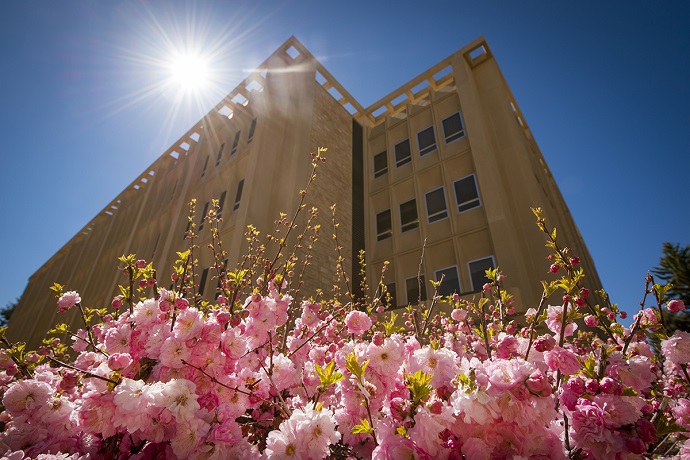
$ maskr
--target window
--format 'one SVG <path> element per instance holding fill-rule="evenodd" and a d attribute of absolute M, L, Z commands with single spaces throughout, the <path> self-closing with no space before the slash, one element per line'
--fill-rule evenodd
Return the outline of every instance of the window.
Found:
<path fill-rule="evenodd" d="M 450 116 L 442 121 L 442 124 L 444 133 L 445 143 L 447 144 L 464 136 L 465 133 L 461 117 L 459 112 Z"/>
<path fill-rule="evenodd" d="M 387 162 L 387 152 L 383 151 L 374 157 L 374 178 L 377 178 L 387 173 L 388 169 Z"/>
<path fill-rule="evenodd" d="M 204 177 L 208 164 L 210 156 L 207 156 L 201 173 L 201 177 Z"/>
<path fill-rule="evenodd" d="M 415 198 L 400 205 L 401 231 L 404 232 L 411 230 L 418 227 L 418 217 Z"/>
<path fill-rule="evenodd" d="M 219 149 L 215 163 L 216 167 L 220 165 L 222 154 L 224 149 L 225 143 L 222 143 Z"/>
<path fill-rule="evenodd" d="M 154 260 L 153 259 L 155 255 L 156 251 L 160 238 L 160 233 L 159 233 L 156 239 L 151 253 L 150 260 Z"/>
<path fill-rule="evenodd" d="M 232 147 L 231 151 L 231 155 L 235 154 L 237 151 L 241 133 L 241 130 L 237 131 L 234 138 Z"/>
<path fill-rule="evenodd" d="M 198 231 L 200 232 L 203 228 L 205 223 L 205 219 L 208 212 L 209 204 L 209 202 L 206 202 L 204 206 L 203 211 L 200 218 L 200 222 L 198 226 Z"/>
<path fill-rule="evenodd" d="M 233 207 L 233 211 L 239 209 L 242 195 L 244 180 L 245 179 L 243 179 L 239 181 L 235 199 L 234 205 Z"/>
<path fill-rule="evenodd" d="M 459 293 L 461 292 L 457 268 L 456 265 L 448 268 L 436 271 L 435 273 L 436 281 L 440 281 L 442 276 L 444 275 L 443 282 L 439 288 L 438 294 L 441 296 L 448 296 L 454 293 Z"/>
<path fill-rule="evenodd" d="M 436 142 L 433 125 L 418 133 L 417 137 L 418 139 L 419 155 L 423 156 L 436 150 Z"/>
<path fill-rule="evenodd" d="M 217 278 L 217 285 L 216 290 L 215 297 L 216 301 L 218 298 L 222 293 L 221 278 L 223 277 L 219 276 Z M 225 273 L 227 268 L 228 261 L 227 257 L 224 261 L 221 273 Z"/>
<path fill-rule="evenodd" d="M 247 140 L 247 144 L 251 143 L 253 139 L 256 126 L 256 119 L 257 118 L 253 119 L 250 126 L 248 135 Z"/>
<path fill-rule="evenodd" d="M 209 268 L 205 268 L 202 272 L 198 290 L 198 294 L 203 297 L 203 294 L 208 276 L 209 270 Z"/>
<path fill-rule="evenodd" d="M 382 300 L 383 303 L 388 305 L 388 309 L 393 309 L 397 308 L 396 292 L 396 288 L 395 283 L 390 283 L 385 285 L 386 289 L 386 293 L 383 295 Z M 390 295 L 390 302 L 387 303 L 387 299 Z"/>
<path fill-rule="evenodd" d="M 187 219 L 187 223 L 185 231 L 183 237 L 183 239 L 186 239 L 188 235 L 191 228 L 191 222 L 188 217 Z"/>
<path fill-rule="evenodd" d="M 396 145 L 395 144 L 395 149 L 396 167 L 399 167 L 407 163 L 411 162 L 411 155 L 410 144 L 409 139 L 405 139 L 404 141 Z"/>
<path fill-rule="evenodd" d="M 475 175 L 473 174 L 454 182 L 455 194 L 459 212 L 463 212 L 482 205 L 481 204 L 477 187 Z"/>
<path fill-rule="evenodd" d="M 420 275 L 419 280 L 417 277 L 406 279 L 407 303 L 410 305 L 417 305 L 420 300 L 423 301 L 427 300 L 427 295 L 424 275 Z M 420 285 L 421 287 L 421 297 L 420 294 Z"/>
<path fill-rule="evenodd" d="M 376 218 L 377 228 L 377 241 L 380 241 L 392 237 L 391 211 L 388 209 L 377 214 Z"/>
<path fill-rule="evenodd" d="M 226 191 L 223 191 L 220 196 L 218 202 L 217 218 L 220 219 L 222 216 L 225 198 L 226 198 Z"/>
<path fill-rule="evenodd" d="M 176 179 L 176 180 L 171 193 L 170 200 L 172 200 L 174 198 L 176 189 L 179 179 Z"/>
<path fill-rule="evenodd" d="M 446 206 L 445 195 L 443 187 L 437 189 L 430 192 L 426 193 L 425 197 L 427 210 L 428 222 L 431 223 L 441 220 L 448 217 L 447 207 Z"/>
<path fill-rule="evenodd" d="M 471 261 L 468 264 L 473 291 L 480 291 L 482 287 L 487 281 L 485 270 L 495 268 L 493 256 L 488 257 Z"/>

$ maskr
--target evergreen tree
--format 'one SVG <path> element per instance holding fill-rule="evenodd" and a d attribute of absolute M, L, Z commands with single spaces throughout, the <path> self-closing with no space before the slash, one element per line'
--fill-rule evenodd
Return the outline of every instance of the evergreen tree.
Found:
<path fill-rule="evenodd" d="M 19 297 L 13 302 L 9 302 L 4 308 L 0 309 L 0 327 L 3 327 L 7 325 L 13 312 L 19 301 Z"/>
<path fill-rule="evenodd" d="M 667 292 L 671 298 L 680 298 L 686 305 L 690 305 L 690 245 L 681 249 L 679 244 L 672 244 L 667 242 L 663 244 L 663 255 L 660 261 L 660 265 L 653 270 L 653 274 L 659 279 L 667 283 L 671 283 L 674 287 Z"/>
<path fill-rule="evenodd" d="M 682 249 L 679 244 L 673 244 L 666 242 L 662 246 L 663 255 L 660 260 L 660 265 L 654 268 L 652 272 L 658 280 L 666 283 L 670 283 L 674 286 L 666 293 L 670 299 L 677 298 L 683 301 L 687 307 L 690 307 L 690 244 Z M 664 312 L 665 319 L 670 332 L 671 333 L 677 329 L 690 332 L 690 311 L 687 309 L 677 315 L 667 311 Z"/>

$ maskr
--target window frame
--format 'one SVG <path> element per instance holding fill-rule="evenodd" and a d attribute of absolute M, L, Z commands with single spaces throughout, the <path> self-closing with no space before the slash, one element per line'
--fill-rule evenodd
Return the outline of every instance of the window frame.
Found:
<path fill-rule="evenodd" d="M 394 151 L 396 167 L 400 167 L 406 164 L 411 163 L 412 159 L 411 151 L 411 147 L 409 138 L 407 138 L 402 141 L 394 145 Z M 399 160 L 398 153 L 398 147 L 404 144 L 407 144 L 407 155 Z"/>
<path fill-rule="evenodd" d="M 242 196 L 244 183 L 244 179 L 241 179 L 238 183 L 235 200 L 234 203 L 233 207 L 233 211 L 235 211 L 239 209 Z"/>
<path fill-rule="evenodd" d="M 224 190 L 219 197 L 218 202 L 218 206 L 219 208 L 216 215 L 218 219 L 222 218 L 222 214 L 224 209 L 224 204 L 227 192 L 227 191 Z"/>
<path fill-rule="evenodd" d="M 462 284 L 460 278 L 460 272 L 457 265 L 452 265 L 447 267 L 438 269 L 434 271 L 434 277 L 437 282 L 440 280 L 439 272 L 444 272 L 454 268 L 456 276 L 458 290 L 457 293 L 460 294 L 462 293 Z M 439 291 L 440 296 L 452 295 L 454 293 L 447 294 L 443 294 L 441 291 L 448 278 L 444 279 L 444 284 L 441 284 Z"/>
<path fill-rule="evenodd" d="M 255 133 L 256 126 L 257 122 L 257 118 L 254 118 L 251 123 L 248 134 L 247 139 L 247 145 L 251 143 L 253 140 Z"/>
<path fill-rule="evenodd" d="M 392 214 L 390 208 L 382 211 L 376 214 L 376 223 L 377 241 L 382 241 L 392 237 Z M 386 213 L 388 214 L 388 229 L 385 231 L 380 231 L 379 226 L 379 216 Z"/>
<path fill-rule="evenodd" d="M 456 208 L 460 214 L 482 206 L 481 194 L 480 193 L 475 173 L 473 173 L 468 175 L 454 181 L 453 183 L 453 187 L 456 200 Z M 476 193 L 476 197 L 469 200 L 463 201 L 462 204 L 459 200 L 456 184 L 471 177 L 472 178 L 474 185 Z M 468 207 L 462 210 L 461 207 L 465 207 L 471 204 L 476 201 L 477 204 L 474 206 Z"/>
<path fill-rule="evenodd" d="M 468 273 L 473 291 L 471 292 L 478 292 L 482 290 L 483 285 L 488 281 L 484 275 L 483 281 L 480 287 L 474 287 L 474 280 L 472 274 L 471 264 L 489 259 L 491 260 L 491 267 L 494 268 L 496 267 L 495 257 L 492 255 L 487 256 L 483 257 L 477 259 L 471 260 L 467 262 Z"/>
<path fill-rule="evenodd" d="M 410 231 L 419 227 L 419 214 L 418 209 L 416 203 L 416 197 L 399 204 L 399 211 L 401 227 L 401 233 L 406 233 L 404 232 Z M 412 202 L 414 203 L 415 216 L 415 220 L 405 223 L 403 221 L 403 211 L 402 207 Z"/>
<path fill-rule="evenodd" d="M 445 193 L 444 186 L 441 186 L 437 188 L 425 193 L 425 200 L 427 220 L 429 224 L 437 222 L 448 218 L 449 216 Z M 434 215 L 430 214 L 428 198 L 430 194 L 440 191 L 441 189 L 441 195 L 443 198 L 443 203 L 444 207 L 442 211 L 439 211 L 433 214 Z"/>
<path fill-rule="evenodd" d="M 425 275 L 423 273 L 419 275 L 419 283 L 418 280 L 418 275 L 411 278 L 407 278 L 405 281 L 406 287 L 407 305 L 418 305 L 422 302 L 428 300 L 426 285 Z M 421 297 L 418 291 L 416 298 L 410 300 L 410 280 L 413 284 L 413 291 L 418 290 L 421 286 Z"/>
<path fill-rule="evenodd" d="M 382 176 L 388 173 L 388 163 L 387 152 L 385 149 L 384 151 L 377 154 L 373 157 L 374 166 L 373 170 L 374 174 L 374 178 L 377 178 Z M 384 158 L 385 162 L 385 166 L 381 169 L 377 170 L 376 159 L 379 158 Z"/>
<path fill-rule="evenodd" d="M 199 285 L 198 292 L 199 296 L 203 297 L 203 293 L 205 289 L 209 273 L 211 267 L 206 267 L 208 268 L 203 269 L 200 280 Z"/>
<path fill-rule="evenodd" d="M 203 211 L 201 215 L 200 221 L 198 225 L 198 233 L 199 231 L 200 233 L 204 226 L 205 222 L 205 218 L 208 212 L 210 203 L 208 200 L 204 205 Z"/>
<path fill-rule="evenodd" d="M 215 164 L 216 168 L 217 167 L 219 166 L 221 161 L 222 155 L 225 145 L 224 141 L 223 143 L 221 143 L 217 156 Z"/>
<path fill-rule="evenodd" d="M 438 145 L 434 127 L 433 123 L 432 125 L 422 130 L 417 133 L 417 142 L 418 146 L 419 156 L 422 157 L 438 149 Z M 423 148 L 422 149 L 420 138 L 421 134 L 430 131 L 433 138 L 433 142 L 429 145 Z"/>
<path fill-rule="evenodd" d="M 466 136 L 466 130 L 461 112 L 458 111 L 444 118 L 441 122 L 441 126 L 443 131 L 444 141 L 446 145 L 451 143 Z M 446 130 L 445 122 L 456 116 L 458 116 L 460 123 L 460 131 L 453 133 L 447 135 Z"/>
<path fill-rule="evenodd" d="M 234 138 L 232 147 L 230 155 L 234 155 L 237 151 L 238 150 L 241 133 L 241 129 L 235 133 L 235 138 Z"/>

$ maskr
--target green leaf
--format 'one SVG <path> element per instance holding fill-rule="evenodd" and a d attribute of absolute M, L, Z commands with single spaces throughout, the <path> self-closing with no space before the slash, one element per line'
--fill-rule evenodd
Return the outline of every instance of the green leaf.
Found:
<path fill-rule="evenodd" d="M 360 365 L 356 356 L 354 352 L 351 352 L 346 359 L 346 366 L 347 370 L 351 372 L 355 376 L 359 382 L 362 382 L 364 378 L 364 372 L 370 360 L 365 361 L 360 367 Z"/>
<path fill-rule="evenodd" d="M 343 374 L 335 371 L 335 361 L 332 361 L 323 368 L 317 364 L 315 368 L 321 382 L 322 388 L 324 390 L 329 386 L 338 382 L 344 379 Z"/>
<path fill-rule="evenodd" d="M 433 374 L 427 374 L 420 370 L 412 374 L 405 374 L 407 382 L 407 387 L 410 391 L 412 400 L 414 404 L 418 404 L 426 400 L 433 390 L 433 387 L 429 384 L 433 378 Z"/>
<path fill-rule="evenodd" d="M 351 433 L 354 434 L 373 434 L 374 432 L 373 428 L 366 419 L 362 419 L 361 423 L 353 427 Z"/>

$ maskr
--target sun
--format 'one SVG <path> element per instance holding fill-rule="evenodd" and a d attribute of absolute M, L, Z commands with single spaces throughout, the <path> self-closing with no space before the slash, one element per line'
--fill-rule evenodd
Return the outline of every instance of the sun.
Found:
<path fill-rule="evenodd" d="M 192 92 L 196 92 L 204 89 L 209 84 L 209 70 L 207 61 L 203 56 L 194 54 L 176 54 L 170 62 L 169 68 L 170 74 L 170 82 L 182 90 Z"/>

